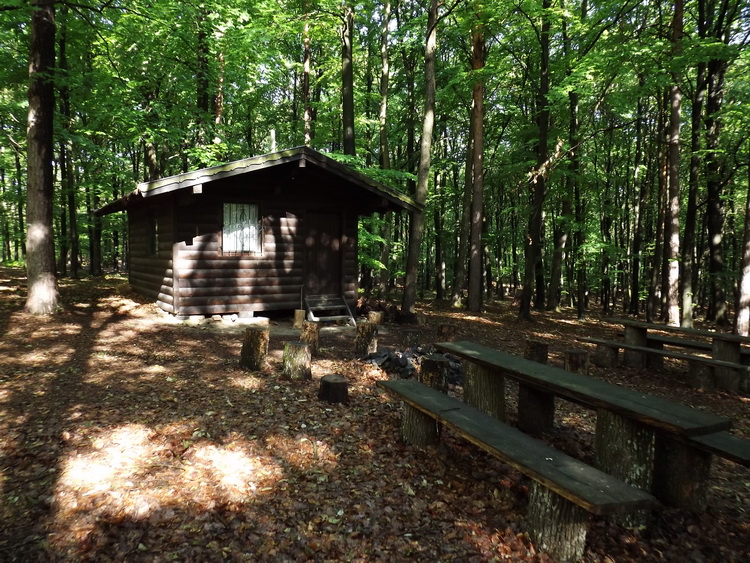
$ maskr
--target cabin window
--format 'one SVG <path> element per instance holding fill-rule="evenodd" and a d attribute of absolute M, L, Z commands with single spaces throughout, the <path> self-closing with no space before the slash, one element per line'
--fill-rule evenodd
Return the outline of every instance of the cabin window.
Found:
<path fill-rule="evenodd" d="M 262 230 L 259 215 L 258 205 L 239 203 L 225 203 L 223 209 L 222 253 L 227 254 L 260 253 L 262 249 Z"/>

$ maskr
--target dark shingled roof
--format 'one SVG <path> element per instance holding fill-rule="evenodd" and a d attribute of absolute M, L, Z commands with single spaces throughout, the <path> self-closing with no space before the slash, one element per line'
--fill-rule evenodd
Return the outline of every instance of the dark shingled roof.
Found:
<path fill-rule="evenodd" d="M 357 171 L 352 168 L 308 147 L 298 147 L 249 158 L 138 184 L 135 191 L 96 210 L 94 214 L 103 215 L 125 210 L 143 199 L 185 189 L 230 177 L 254 172 L 289 163 L 297 162 L 299 167 L 305 167 L 309 165 L 345 180 L 360 188 L 389 202 L 391 207 L 400 208 L 410 211 L 423 211 L 424 206 L 398 191 L 382 184 Z"/>

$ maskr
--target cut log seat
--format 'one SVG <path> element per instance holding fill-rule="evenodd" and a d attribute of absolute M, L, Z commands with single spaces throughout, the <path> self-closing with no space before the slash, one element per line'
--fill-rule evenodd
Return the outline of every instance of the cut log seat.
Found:
<path fill-rule="evenodd" d="M 553 556 L 562 560 L 577 559 L 583 555 L 587 525 L 586 511 L 597 515 L 631 514 L 655 505 L 657 500 L 646 492 L 629 485 L 563 453 L 475 408 L 414 380 L 390 380 L 377 382 L 379 386 L 405 402 L 404 419 L 410 423 L 401 427 L 406 442 L 410 442 L 409 436 L 417 437 L 420 442 L 437 439 L 439 434 L 434 430 L 438 423 L 501 460 L 533 480 L 527 523 L 534 541 Z"/>

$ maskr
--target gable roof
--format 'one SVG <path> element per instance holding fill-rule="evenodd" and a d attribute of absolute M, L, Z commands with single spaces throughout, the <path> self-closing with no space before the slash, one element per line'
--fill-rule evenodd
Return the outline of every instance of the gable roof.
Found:
<path fill-rule="evenodd" d="M 302 146 L 201 169 L 148 182 L 138 184 L 135 191 L 96 210 L 95 215 L 104 215 L 125 210 L 146 198 L 192 188 L 218 180 L 255 172 L 295 162 L 299 168 L 315 168 L 325 173 L 333 175 L 389 202 L 390 206 L 412 211 L 422 212 L 425 207 L 411 198 L 394 189 L 382 184 L 344 164 L 308 147 Z"/>

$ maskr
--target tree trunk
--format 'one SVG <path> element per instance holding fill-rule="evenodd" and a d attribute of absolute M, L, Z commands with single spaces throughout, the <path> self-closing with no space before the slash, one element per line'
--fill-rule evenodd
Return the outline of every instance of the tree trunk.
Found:
<path fill-rule="evenodd" d="M 27 137 L 27 260 L 28 294 L 25 306 L 26 311 L 33 314 L 51 314 L 57 310 L 60 304 L 55 265 L 53 225 L 53 198 L 54 194 L 53 161 L 54 88 L 53 77 L 55 62 L 55 26 L 54 5 L 51 0 L 33 0 L 29 62 L 28 120 Z"/>
<path fill-rule="evenodd" d="M 344 155 L 356 155 L 355 138 L 354 85 L 353 58 L 354 18 L 354 7 L 349 4 L 343 6 L 344 12 L 344 23 L 341 30 L 342 48 L 342 108 L 343 130 L 343 141 Z"/>
<path fill-rule="evenodd" d="M 430 0 L 427 28 L 427 37 L 425 47 L 425 106 L 417 184 L 415 199 L 418 204 L 425 204 L 427 197 L 431 160 L 430 155 L 432 144 L 432 136 L 434 125 L 436 80 L 435 75 L 435 65 L 438 0 Z M 405 284 L 402 305 L 402 312 L 413 314 L 415 310 L 417 278 L 420 251 L 424 228 L 424 213 L 416 211 L 411 214 L 410 233 Z"/>
<path fill-rule="evenodd" d="M 634 229 L 631 248 L 631 257 L 632 265 L 630 285 L 629 314 L 638 315 L 640 311 L 640 304 L 642 249 L 644 218 L 649 184 L 641 174 L 641 164 L 642 160 L 644 107 L 641 97 L 639 97 L 637 107 L 635 141 L 635 150 L 633 170 L 633 181 L 638 194 L 634 211 Z M 643 86 L 644 82 L 643 76 L 639 76 L 639 86 Z"/>
<path fill-rule="evenodd" d="M 681 320 L 681 326 L 692 329 L 693 323 L 693 294 L 695 290 L 694 286 L 696 257 L 695 231 L 697 219 L 698 193 L 702 158 L 700 154 L 701 146 L 701 124 L 706 87 L 706 63 L 699 63 L 696 80 L 696 88 L 692 102 L 691 121 L 691 154 L 687 203 L 683 241 L 680 285 L 682 309 Z"/>
<path fill-rule="evenodd" d="M 531 319 L 531 305 L 537 271 L 542 255 L 542 219 L 543 205 L 546 193 L 546 179 L 548 163 L 548 141 L 550 113 L 547 97 L 550 85 L 549 68 L 550 44 L 550 21 L 549 16 L 546 12 L 551 7 L 551 0 L 543 0 L 543 10 L 540 39 L 541 43 L 540 64 L 540 79 L 536 105 L 537 114 L 536 118 L 538 131 L 537 160 L 536 168 L 531 175 L 530 185 L 532 193 L 525 257 L 525 273 L 518 318 Z M 538 293 L 535 308 L 543 308 L 543 303 L 538 302 L 539 297 Z"/>
<path fill-rule="evenodd" d="M 310 90 L 311 52 L 309 15 L 305 13 L 305 23 L 303 33 L 303 66 L 302 93 L 304 108 L 304 115 L 303 119 L 304 123 L 304 142 L 305 146 L 310 146 L 312 139 L 312 114 Z M 306 12 L 310 9 L 306 4 Z"/>
<path fill-rule="evenodd" d="M 734 333 L 744 336 L 750 336 L 750 150 L 748 153 L 748 166 L 747 170 L 748 176 L 748 192 L 746 200 L 743 245 L 743 250 L 741 260 L 741 267 L 738 291 L 738 296 L 737 313 L 735 319 Z"/>
<path fill-rule="evenodd" d="M 679 84 L 679 75 L 674 71 L 673 76 L 673 83 L 670 88 L 670 114 L 668 144 L 668 175 L 669 181 L 665 228 L 666 228 L 665 238 L 668 246 L 667 253 L 668 280 L 666 289 L 667 297 L 667 324 L 671 326 L 680 326 L 679 289 L 679 260 L 680 256 L 679 239 L 680 199 L 680 141 L 681 107 L 682 95 Z M 681 50 L 680 46 L 683 30 L 683 0 L 675 0 L 674 16 L 672 34 L 672 49 L 674 58 L 680 55 Z"/>
<path fill-rule="evenodd" d="M 482 255 L 481 233 L 482 235 L 484 197 L 483 196 L 483 155 L 484 83 L 481 75 L 474 78 L 471 119 L 472 123 L 471 130 L 473 134 L 472 187 L 471 220 L 469 266 L 468 311 L 477 312 L 481 311 L 482 293 L 481 259 Z M 477 22 L 472 31 L 472 70 L 481 72 L 484 66 L 486 53 L 485 42 L 481 23 Z M 479 20 L 481 14 L 477 13 L 475 17 Z"/>
<path fill-rule="evenodd" d="M 388 45 L 388 30 L 390 22 L 390 15 L 391 5 L 389 0 L 385 0 L 383 8 L 383 20 L 381 28 L 381 40 L 380 44 L 381 66 L 380 86 L 379 91 L 380 95 L 379 116 L 379 141 L 380 163 L 381 168 L 386 170 L 391 168 L 390 161 L 388 137 L 388 122 L 387 118 L 388 102 L 388 92 L 390 73 Z"/>
<path fill-rule="evenodd" d="M 452 307 L 457 308 L 462 307 L 463 290 L 466 282 L 467 268 L 467 261 L 471 224 L 471 205 L 473 189 L 473 141 L 475 137 L 473 130 L 474 122 L 470 117 L 469 135 L 467 145 L 464 172 L 464 178 L 463 195 L 458 230 L 456 270 L 452 288 Z"/>

